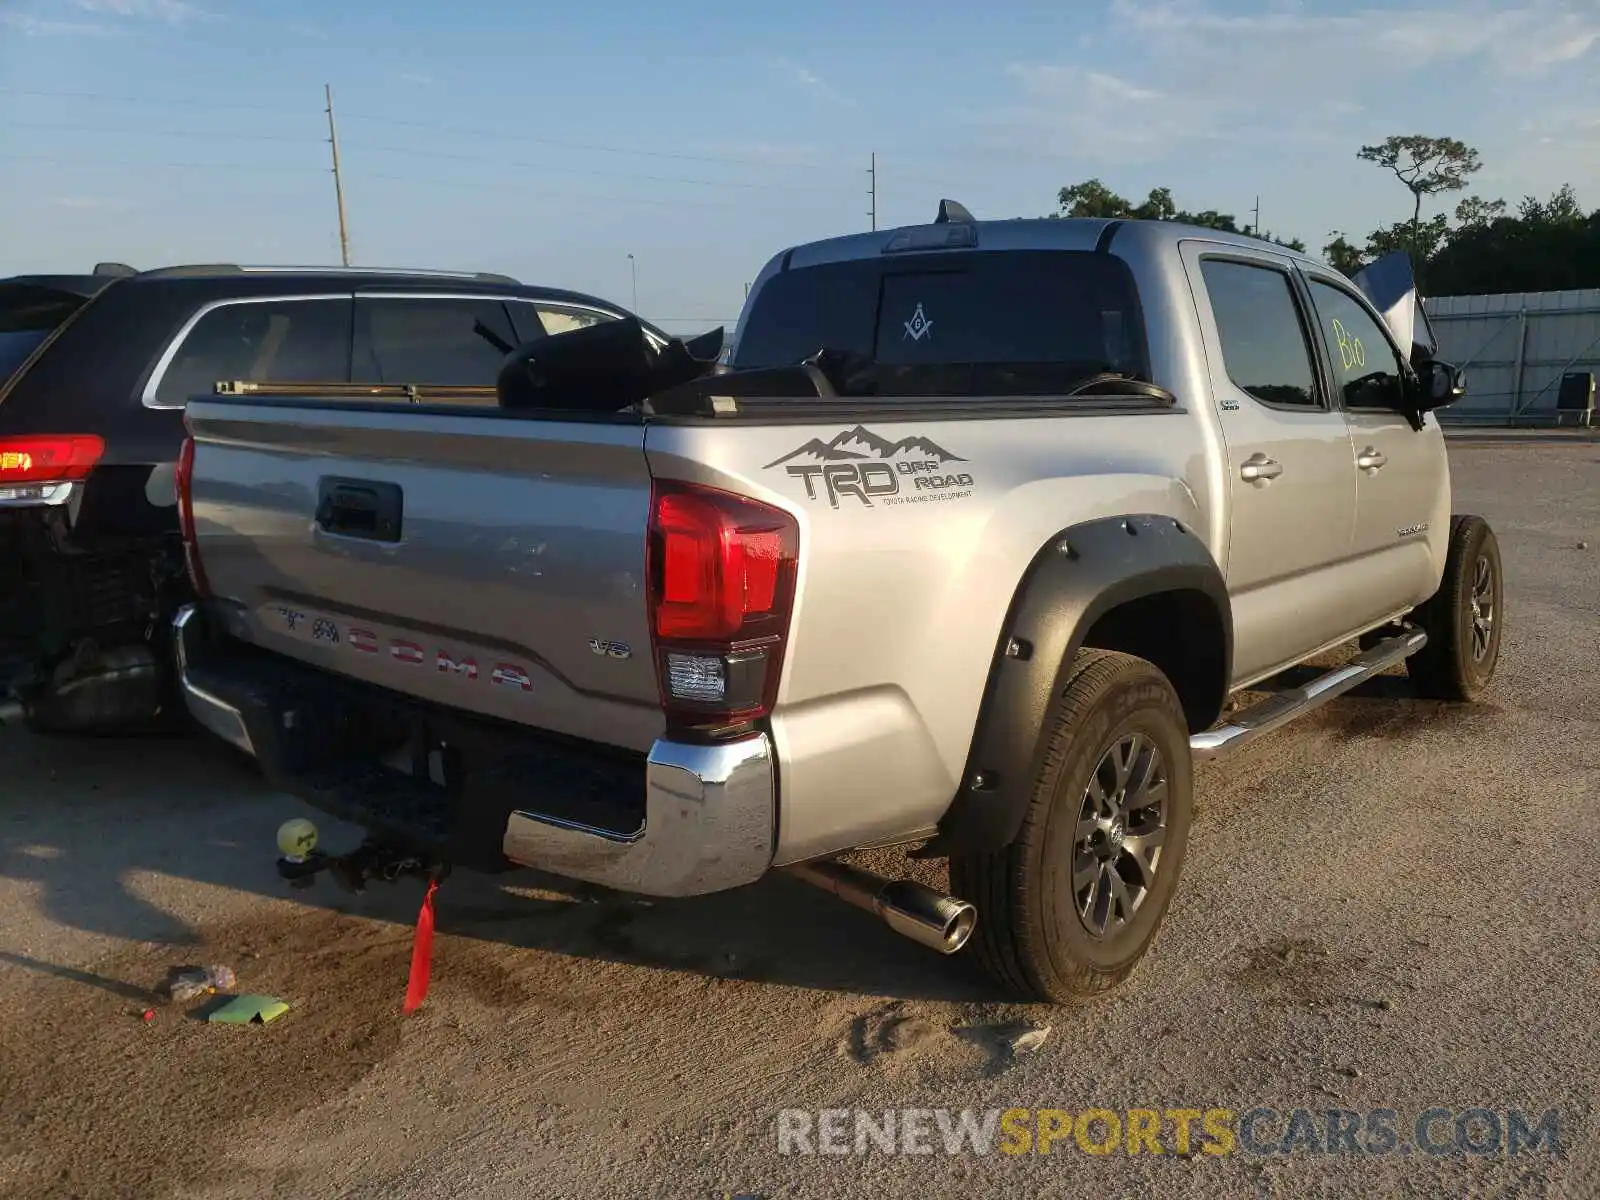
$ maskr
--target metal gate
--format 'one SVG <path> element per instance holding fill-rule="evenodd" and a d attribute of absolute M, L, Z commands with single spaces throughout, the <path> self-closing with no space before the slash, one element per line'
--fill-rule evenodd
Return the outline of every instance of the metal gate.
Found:
<path fill-rule="evenodd" d="M 1557 422 L 1557 393 L 1565 373 L 1591 371 L 1600 374 L 1600 289 L 1555 292 L 1429 298 L 1424 303 L 1439 342 L 1438 358 L 1467 368 L 1467 394 L 1439 414 L 1445 424 L 1547 425 Z"/>

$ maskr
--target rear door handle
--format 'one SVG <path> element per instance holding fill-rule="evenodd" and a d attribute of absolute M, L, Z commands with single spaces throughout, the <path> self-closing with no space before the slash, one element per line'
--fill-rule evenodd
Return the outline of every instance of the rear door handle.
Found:
<path fill-rule="evenodd" d="M 1370 446 L 1360 452 L 1356 459 L 1357 467 L 1365 471 L 1374 472 L 1386 464 L 1387 458 L 1382 452 Z"/>
<path fill-rule="evenodd" d="M 1260 453 L 1255 453 L 1240 466 L 1240 475 L 1243 480 L 1253 483 L 1262 484 L 1281 475 L 1282 467 L 1278 462 Z"/>

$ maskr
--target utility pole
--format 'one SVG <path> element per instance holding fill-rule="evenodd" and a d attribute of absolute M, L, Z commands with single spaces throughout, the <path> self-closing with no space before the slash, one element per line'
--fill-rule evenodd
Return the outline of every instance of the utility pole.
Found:
<path fill-rule="evenodd" d="M 871 223 L 870 229 L 876 231 L 876 159 L 875 151 L 871 153 L 869 169 L 869 194 L 870 206 L 869 215 Z"/>
<path fill-rule="evenodd" d="M 335 185 L 342 264 L 350 267 L 349 242 L 337 137 L 331 93 L 331 85 L 325 84 L 326 109 L 330 134 L 330 142 L 332 158 L 332 169 Z"/>
<path fill-rule="evenodd" d="M 630 265 L 630 272 L 632 287 L 632 312 L 638 316 L 637 268 L 635 256 L 632 252 L 627 255 Z"/>
<path fill-rule="evenodd" d="M 1260 221 L 1260 202 L 1259 195 L 1257 195 L 1253 211 L 1254 221 L 1252 228 L 1252 233 L 1259 237 L 1261 232 Z"/>

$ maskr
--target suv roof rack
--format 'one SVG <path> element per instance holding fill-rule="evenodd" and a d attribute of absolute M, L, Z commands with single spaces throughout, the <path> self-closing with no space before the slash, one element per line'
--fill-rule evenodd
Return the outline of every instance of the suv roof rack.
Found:
<path fill-rule="evenodd" d="M 297 274 L 386 276 L 469 280 L 514 285 L 519 285 L 520 281 L 508 275 L 496 273 L 414 268 L 294 265 L 187 264 L 152 269 L 138 273 L 144 277 L 152 278 L 244 274 Z"/>

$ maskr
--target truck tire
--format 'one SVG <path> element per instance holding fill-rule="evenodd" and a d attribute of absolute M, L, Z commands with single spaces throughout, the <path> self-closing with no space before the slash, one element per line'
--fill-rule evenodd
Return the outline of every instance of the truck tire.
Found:
<path fill-rule="evenodd" d="M 1444 573 L 1438 591 L 1415 612 L 1414 621 L 1428 636 L 1427 645 L 1407 661 L 1407 671 L 1417 693 L 1426 698 L 1470 703 L 1479 700 L 1494 676 L 1503 629 L 1503 576 L 1497 540 L 1488 523 L 1478 516 L 1465 515 L 1454 517 Z"/>
<path fill-rule="evenodd" d="M 1069 679 L 1048 717 L 1048 744 L 1020 833 L 1010 845 L 996 852 L 956 854 L 950 864 L 952 892 L 978 906 L 978 921 L 969 947 L 984 969 L 1016 998 L 1055 1002 L 1081 1000 L 1108 991 L 1126 978 L 1152 944 L 1182 868 L 1192 809 L 1192 765 L 1184 710 L 1168 678 L 1151 663 L 1127 654 L 1091 649 L 1077 652 Z"/>

